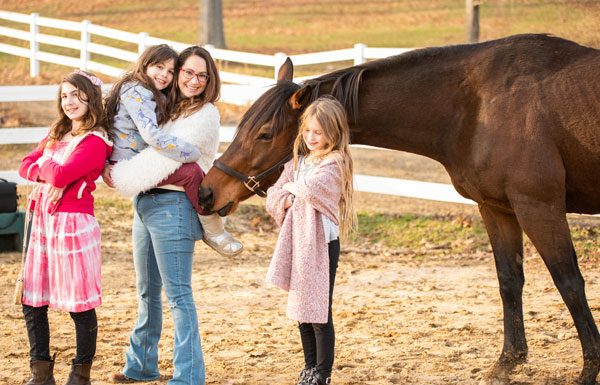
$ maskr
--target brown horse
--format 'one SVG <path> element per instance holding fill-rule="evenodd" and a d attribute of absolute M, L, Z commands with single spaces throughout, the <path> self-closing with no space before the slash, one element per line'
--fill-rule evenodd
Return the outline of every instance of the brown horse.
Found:
<path fill-rule="evenodd" d="M 477 202 L 493 248 L 504 313 L 504 343 L 500 357 L 488 374 L 488 382 L 507 383 L 511 370 L 526 359 L 528 349 L 524 330 L 522 305 L 523 273 L 523 231 L 527 234 L 541 255 L 574 321 L 582 347 L 584 361 L 578 384 L 594 385 L 600 368 L 600 336 L 586 299 L 584 286 L 566 217 L 567 212 L 600 213 L 600 51 L 559 38 L 545 35 L 519 35 L 478 44 L 423 49 L 337 71 L 298 85 L 292 82 L 293 67 L 289 59 L 280 69 L 278 83 L 255 102 L 241 120 L 237 136 L 203 181 L 201 195 L 207 209 L 226 215 L 235 210 L 239 202 L 271 185 L 277 177 L 278 165 L 290 154 L 300 115 L 306 106 L 319 95 L 332 94 L 344 104 L 349 116 L 353 143 L 411 152 L 432 158 L 444 165 L 458 193 Z"/>

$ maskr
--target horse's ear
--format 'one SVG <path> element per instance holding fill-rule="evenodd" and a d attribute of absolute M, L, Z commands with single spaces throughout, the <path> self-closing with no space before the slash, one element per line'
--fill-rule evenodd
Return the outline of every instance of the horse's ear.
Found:
<path fill-rule="evenodd" d="M 297 110 L 307 106 L 310 102 L 310 99 L 312 91 L 311 88 L 305 85 L 294 93 L 289 99 L 289 103 L 293 110 Z"/>
<path fill-rule="evenodd" d="M 293 81 L 293 64 L 290 58 L 288 57 L 282 65 L 279 70 L 278 73 L 277 81 L 278 83 L 288 81 Z"/>

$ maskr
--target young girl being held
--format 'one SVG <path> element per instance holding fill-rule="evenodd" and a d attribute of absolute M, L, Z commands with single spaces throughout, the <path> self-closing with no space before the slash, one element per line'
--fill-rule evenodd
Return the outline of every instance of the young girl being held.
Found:
<path fill-rule="evenodd" d="M 267 281 L 288 291 L 287 316 L 298 321 L 305 362 L 305 366 L 300 375 L 298 385 L 317 385 L 330 384 L 334 357 L 335 338 L 332 316 L 332 297 L 340 249 L 339 236 L 346 237 L 355 226 L 356 220 L 352 204 L 353 188 L 353 167 L 349 149 L 349 129 L 344 109 L 338 101 L 330 97 L 321 97 L 308 106 L 302 116 L 298 134 L 294 144 L 294 158 L 286 164 L 280 178 L 267 192 L 266 208 L 281 228 L 267 276 Z"/>
<path fill-rule="evenodd" d="M 36 183 L 28 208 L 31 212 L 31 231 L 23 272 L 23 289 L 22 302 L 30 345 L 30 365 L 32 376 L 27 385 L 54 384 L 53 368 L 55 360 L 50 357 L 49 338 L 48 307 L 68 311 L 75 324 L 76 336 L 76 353 L 66 385 L 90 384 L 90 372 L 96 349 L 97 323 L 95 308 L 101 305 L 101 265 L 100 230 L 94 215 L 94 200 L 92 193 L 95 189 L 95 181 L 99 177 L 112 150 L 112 146 L 104 129 L 99 126 L 103 118 L 101 81 L 92 74 L 82 71 L 76 71 L 63 79 L 59 87 L 58 118 L 51 127 L 48 135 L 35 150 L 24 158 L 19 170 L 20 176 Z"/>
<path fill-rule="evenodd" d="M 111 157 L 110 164 L 103 173 L 103 178 L 109 186 L 116 187 L 112 177 L 122 176 L 126 183 L 116 183 L 117 188 L 127 195 L 133 195 L 150 189 L 159 192 L 164 189 L 151 189 L 157 186 L 169 188 L 183 189 L 198 214 L 205 214 L 199 207 L 198 190 L 206 170 L 202 170 L 196 162 L 201 158 L 200 148 L 191 143 L 162 129 L 163 125 L 171 119 L 167 95 L 176 93 L 172 86 L 175 68 L 178 57 L 177 52 L 165 44 L 148 47 L 142 54 L 131 71 L 127 73 L 115 84 L 106 100 L 106 125 L 114 142 L 115 149 Z M 183 164 L 166 179 L 148 185 L 149 178 L 142 176 L 131 179 L 128 174 L 116 172 L 117 175 L 111 175 L 114 165 L 119 162 L 129 160 L 149 146 L 162 155 L 172 160 Z M 205 229 L 204 240 L 208 245 L 223 255 L 230 256 L 239 254 L 242 250 L 242 244 L 225 231 L 223 224 L 216 215 L 208 216 L 201 215 L 200 219 Z M 122 185 L 128 185 L 128 190 L 121 189 Z M 190 127 L 190 129 L 201 129 L 201 127 Z"/>

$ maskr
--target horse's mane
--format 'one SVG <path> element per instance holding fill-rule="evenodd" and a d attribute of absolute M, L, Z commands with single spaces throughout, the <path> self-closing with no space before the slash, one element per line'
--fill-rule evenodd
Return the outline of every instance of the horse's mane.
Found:
<path fill-rule="evenodd" d="M 363 66 L 356 66 L 333 72 L 305 82 L 300 85 L 290 82 L 279 83 L 264 93 L 248 110 L 241 119 L 239 126 L 241 130 L 246 130 L 245 127 L 249 127 L 248 131 L 244 131 L 244 140 L 251 140 L 262 126 L 269 122 L 273 130 L 272 134 L 276 137 L 285 126 L 286 109 L 290 108 L 288 101 L 294 92 L 305 86 L 310 89 L 309 102 L 316 100 L 320 95 L 321 87 L 327 84 L 329 88 L 322 94 L 330 94 L 340 101 L 346 110 L 350 121 L 355 121 L 357 117 L 359 84 L 363 73 L 367 68 Z"/>
<path fill-rule="evenodd" d="M 293 93 L 301 87 L 293 82 L 281 82 L 268 90 L 254 103 L 249 108 L 240 121 L 239 126 L 239 130 L 244 132 L 243 140 L 246 142 L 251 140 L 256 132 L 264 125 L 268 122 L 271 122 L 271 126 L 276 130 L 281 129 L 285 126 L 284 122 L 285 118 L 285 109 L 289 107 L 287 102 Z M 280 132 L 273 132 L 274 136 Z"/>
<path fill-rule="evenodd" d="M 526 45 L 531 48 L 551 43 L 557 45 L 579 46 L 572 42 L 553 36 L 542 34 L 523 34 L 476 44 L 463 44 L 439 47 L 431 47 L 418 49 L 398 55 L 338 70 L 306 81 L 299 85 L 292 82 L 280 82 L 270 89 L 252 105 L 243 117 L 239 126 L 242 131 L 248 126 L 250 131 L 245 132 L 244 138 L 250 140 L 262 126 L 270 122 L 273 129 L 272 135 L 278 135 L 285 126 L 284 121 L 290 107 L 288 102 L 293 93 L 302 88 L 308 88 L 308 102 L 312 102 L 322 95 L 329 94 L 336 98 L 345 107 L 350 124 L 358 120 L 359 88 L 365 72 L 380 73 L 390 70 L 395 71 L 401 71 L 403 67 L 409 67 L 417 63 L 427 62 L 430 67 L 444 62 L 450 57 L 455 57 L 469 54 L 473 51 L 495 46 L 504 46 L 511 50 L 513 44 Z"/>
<path fill-rule="evenodd" d="M 348 116 L 349 122 L 355 122 L 358 117 L 358 99 L 359 87 L 363 74 L 368 67 L 364 65 L 355 66 L 343 69 L 312 79 L 306 81 L 302 85 L 311 89 L 309 101 L 311 102 L 317 99 L 320 95 L 329 94 L 336 98 L 346 110 Z M 321 93 L 321 86 L 327 86 L 328 88 L 325 92 Z"/>

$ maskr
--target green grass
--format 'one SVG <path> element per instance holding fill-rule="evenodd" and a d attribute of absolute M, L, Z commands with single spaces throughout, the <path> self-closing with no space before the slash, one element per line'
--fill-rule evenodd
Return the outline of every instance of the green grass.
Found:
<path fill-rule="evenodd" d="M 571 233 L 575 248 L 579 258 L 588 258 L 592 259 L 600 257 L 600 246 L 598 240 L 600 235 L 597 226 L 589 225 L 573 225 L 571 228 Z"/>
<path fill-rule="evenodd" d="M 476 216 L 460 216 L 448 215 L 444 216 L 414 215 L 409 214 L 399 215 L 360 213 L 358 232 L 351 238 L 353 243 L 379 244 L 390 248 L 408 250 L 416 256 L 422 255 L 433 250 L 445 253 L 457 253 L 492 252 L 487 233 L 480 217 Z M 576 252 L 580 259 L 596 259 L 600 257 L 600 247 L 598 243 L 598 229 L 592 222 L 584 224 L 571 224 L 571 232 Z M 526 254 L 534 252 L 534 248 L 529 240 L 525 239 Z"/>
<path fill-rule="evenodd" d="M 358 231 L 353 238 L 354 242 L 365 241 L 372 244 L 381 244 L 386 247 L 406 249 L 416 251 L 420 249 L 432 249 L 449 250 L 460 253 L 489 250 L 489 244 L 486 232 L 479 218 L 469 218 L 448 216 L 396 215 L 365 213 L 360 213 Z"/>
<path fill-rule="evenodd" d="M 407 253 L 415 258 L 433 254 L 460 254 L 491 253 L 491 248 L 485 228 L 480 217 L 471 215 L 438 215 L 390 214 L 366 212 L 360 212 L 358 216 L 359 224 L 357 232 L 348 240 L 344 243 L 344 247 L 367 249 L 374 247 L 381 252 L 380 247 Z M 597 260 L 600 256 L 600 247 L 598 243 L 598 231 L 593 220 L 585 220 L 577 217 L 570 225 L 575 249 L 580 259 Z M 247 203 L 240 205 L 235 215 L 237 222 L 243 221 L 254 222 L 255 225 L 246 227 L 246 231 L 256 231 L 260 226 L 263 231 L 274 231 L 276 227 L 273 221 L 266 212 L 262 200 L 252 204 Z M 537 252 L 529 240 L 525 237 L 525 255 L 533 255 Z"/>

